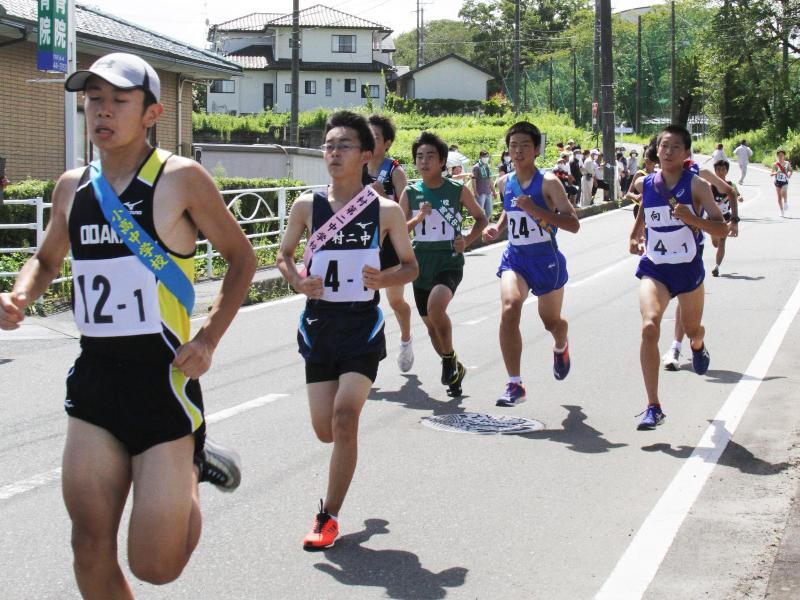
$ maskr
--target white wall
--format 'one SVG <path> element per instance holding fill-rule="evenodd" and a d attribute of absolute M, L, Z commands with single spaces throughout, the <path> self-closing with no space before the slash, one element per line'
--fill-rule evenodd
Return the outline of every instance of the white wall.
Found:
<path fill-rule="evenodd" d="M 372 59 L 372 31 L 363 29 L 343 29 L 321 28 L 319 29 L 306 29 L 303 36 L 302 57 L 304 61 L 313 62 L 370 63 Z M 332 35 L 356 35 L 356 53 L 346 53 L 332 52 Z"/>
<path fill-rule="evenodd" d="M 223 172 L 228 177 L 263 178 L 285 178 L 290 176 L 309 185 L 323 184 L 330 181 L 321 151 L 302 148 L 285 147 L 286 153 L 277 146 L 261 145 L 209 144 L 199 143 L 194 145 L 195 150 L 201 150 L 200 163 L 210 174 L 215 175 Z"/>
<path fill-rule="evenodd" d="M 423 70 L 414 74 L 413 97 L 433 99 L 486 100 L 487 83 L 492 77 L 469 66 L 462 62 L 451 58 Z"/>
<path fill-rule="evenodd" d="M 300 111 L 314 110 L 321 107 L 332 108 L 345 108 L 367 105 L 367 99 L 361 97 L 361 85 L 378 85 L 380 97 L 371 99 L 375 108 L 382 108 L 385 100 L 385 84 L 380 73 L 359 73 L 320 71 L 318 72 L 300 71 L 299 106 Z M 285 93 L 285 84 L 291 84 L 291 71 L 278 71 L 278 102 L 274 112 L 289 112 L 291 105 L 291 94 Z M 316 94 L 312 95 L 305 94 L 305 83 L 308 79 L 316 81 Z M 344 92 L 345 81 L 347 78 L 356 79 L 356 92 Z M 329 77 L 332 81 L 332 96 L 325 96 L 325 79 Z"/>

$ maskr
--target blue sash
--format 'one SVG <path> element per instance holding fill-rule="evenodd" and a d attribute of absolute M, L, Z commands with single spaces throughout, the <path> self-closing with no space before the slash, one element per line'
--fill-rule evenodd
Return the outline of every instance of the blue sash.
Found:
<path fill-rule="evenodd" d="M 141 226 L 129 212 L 102 173 L 100 160 L 90 163 L 90 177 L 96 198 L 105 218 L 125 244 L 144 266 L 154 274 L 184 307 L 190 317 L 191 316 L 195 299 L 194 286 L 178 265 Z"/>

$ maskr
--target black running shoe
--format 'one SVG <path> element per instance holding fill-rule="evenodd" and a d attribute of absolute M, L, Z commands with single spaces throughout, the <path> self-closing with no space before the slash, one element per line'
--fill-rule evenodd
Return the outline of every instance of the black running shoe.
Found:
<path fill-rule="evenodd" d="M 219 445 L 206 438 L 202 452 L 196 455 L 194 461 L 200 471 L 199 482 L 210 482 L 224 492 L 232 492 L 241 484 L 241 463 L 239 455 L 234 451 Z"/>
<path fill-rule="evenodd" d="M 459 363 L 454 352 L 451 357 L 442 357 L 442 370 L 441 381 L 442 385 L 450 385 L 455 382 L 458 376 L 458 369 Z"/>

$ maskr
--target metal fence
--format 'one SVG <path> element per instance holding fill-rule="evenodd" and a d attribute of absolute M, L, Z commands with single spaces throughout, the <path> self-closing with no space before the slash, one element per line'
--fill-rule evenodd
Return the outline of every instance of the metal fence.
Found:
<path fill-rule="evenodd" d="M 221 191 L 227 207 L 234 215 L 240 226 L 244 228 L 253 225 L 275 223 L 275 227 L 263 231 L 245 234 L 255 250 L 275 249 L 279 247 L 285 228 L 288 215 L 289 193 L 310 190 L 323 189 L 324 185 L 309 186 L 242 189 Z M 34 254 L 42 242 L 45 226 L 45 210 L 52 208 L 52 203 L 45 202 L 42 197 L 29 199 L 15 200 L 6 199 L 3 204 L 35 206 L 35 222 L 27 223 L 0 223 L 0 230 L 36 230 L 36 246 L 13 248 L 0 247 L 0 254 L 21 253 Z M 194 259 L 205 264 L 204 275 L 208 278 L 213 277 L 213 258 L 220 256 L 209 240 L 202 238 L 195 242 L 198 250 Z M 19 271 L 0 271 L 0 278 L 15 278 Z M 53 284 L 59 283 L 69 280 L 69 276 L 53 279 Z M 269 197 L 277 196 L 273 209 Z M 247 211 L 246 215 L 241 213 Z"/>

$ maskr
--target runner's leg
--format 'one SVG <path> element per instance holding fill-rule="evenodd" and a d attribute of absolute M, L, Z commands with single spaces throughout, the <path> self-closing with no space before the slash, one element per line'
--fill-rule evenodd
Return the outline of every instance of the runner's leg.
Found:
<path fill-rule="evenodd" d="M 138 578 L 153 584 L 163 584 L 175 580 L 188 562 L 199 540 L 201 531 L 201 516 L 197 486 L 198 476 L 193 461 L 195 442 L 193 434 L 174 441 L 159 444 L 132 458 L 133 488 L 133 505 L 129 528 L 128 553 L 131 570 Z"/>
<path fill-rule="evenodd" d="M 432 289 L 428 299 L 427 309 L 428 315 L 422 318 L 428 328 L 432 343 L 435 349 L 440 355 L 453 353 L 452 336 L 452 325 L 449 317 L 446 311 L 449 304 L 453 297 L 452 291 L 446 286 L 441 284 L 437 284 Z"/>
<path fill-rule="evenodd" d="M 678 300 L 680 308 L 680 315 L 683 327 L 690 342 L 692 350 L 698 350 L 702 349 L 705 332 L 704 328 L 701 323 L 704 306 L 704 285 L 702 284 L 697 288 L 690 292 L 678 295 Z"/>
<path fill-rule="evenodd" d="M 501 351 L 507 372 L 510 377 L 519 377 L 521 373 L 521 367 L 522 339 L 520 329 L 521 310 L 524 302 L 529 292 L 528 286 L 524 279 L 515 272 L 510 270 L 504 270 L 501 275 L 501 318 L 499 332 L 499 338 Z"/>
<path fill-rule="evenodd" d="M 546 329 L 550 332 L 554 339 L 555 348 L 562 349 L 566 346 L 568 335 L 568 322 L 561 317 L 561 310 L 563 302 L 564 290 L 564 286 L 556 290 L 549 292 L 539 297 L 538 302 L 538 311 L 541 319 Z"/>
<path fill-rule="evenodd" d="M 62 491 L 66 507 L 72 523 L 72 547 L 74 555 L 74 570 L 81 595 L 88 600 L 133 599 L 133 594 L 117 560 L 117 534 L 122 513 L 130 487 L 131 477 L 130 457 L 122 444 L 107 431 L 84 421 L 70 417 L 68 421 L 67 435 L 62 464 Z"/>
<path fill-rule="evenodd" d="M 348 372 L 340 375 L 337 392 L 334 399 L 331 426 L 334 444 L 330 462 L 328 488 L 324 508 L 330 515 L 338 515 L 352 479 L 357 461 L 357 439 L 360 414 L 370 390 L 372 383 L 368 377 L 356 372 Z"/>
<path fill-rule="evenodd" d="M 385 288 L 387 299 L 396 316 L 400 330 L 401 336 L 401 341 L 408 342 L 411 338 L 411 306 L 405 301 L 404 294 L 405 285 L 399 285 Z"/>
<path fill-rule="evenodd" d="M 642 336 L 640 350 L 640 362 L 647 396 L 648 404 L 659 404 L 658 393 L 659 359 L 659 351 L 658 346 L 660 335 L 660 325 L 663 314 L 669 303 L 670 297 L 668 290 L 663 284 L 648 277 L 643 277 L 640 284 L 640 311 L 642 318 Z"/>

